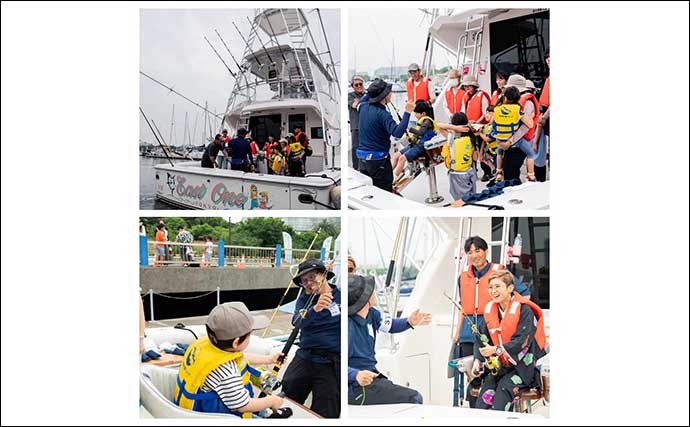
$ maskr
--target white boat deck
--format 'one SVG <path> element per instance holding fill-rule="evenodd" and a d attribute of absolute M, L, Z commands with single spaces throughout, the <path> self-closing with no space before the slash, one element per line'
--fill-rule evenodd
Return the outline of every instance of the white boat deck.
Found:
<path fill-rule="evenodd" d="M 531 420 L 528 422 L 538 422 L 548 415 L 548 407 L 540 406 L 546 409 L 546 414 L 542 414 L 538 407 L 533 407 L 534 413 L 532 414 L 474 409 L 468 407 L 451 407 L 447 406 L 423 404 L 424 405 L 410 404 L 392 404 L 388 405 L 362 405 L 364 406 L 348 405 L 349 418 L 383 419 L 402 418 L 409 420 L 414 419 L 428 419 L 451 418 L 458 421 L 465 419 L 469 421 L 478 423 L 482 419 L 491 419 L 500 422 L 499 420 Z"/>

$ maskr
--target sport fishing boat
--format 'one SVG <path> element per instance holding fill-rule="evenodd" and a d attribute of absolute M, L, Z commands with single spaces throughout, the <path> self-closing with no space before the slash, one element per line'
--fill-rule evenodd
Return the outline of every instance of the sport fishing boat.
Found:
<path fill-rule="evenodd" d="M 542 387 L 524 392 L 512 412 L 490 411 L 471 409 L 464 399 L 468 376 L 472 363 L 471 357 L 452 360 L 455 366 L 453 375 L 449 375 L 449 352 L 457 324 L 458 310 L 444 295 L 452 296 L 454 301 L 459 301 L 458 279 L 461 272 L 469 267 L 462 245 L 468 237 L 478 235 L 486 238 L 489 249 L 487 253 L 489 261 L 502 264 L 531 289 L 532 300 L 543 309 L 547 339 L 549 338 L 549 218 L 505 217 L 428 217 L 424 218 L 401 218 L 398 228 L 398 235 L 391 259 L 396 260 L 388 270 L 393 279 L 388 286 L 377 280 L 377 309 L 393 317 L 408 317 L 415 309 L 432 314 L 431 324 L 398 334 L 378 333 L 376 340 L 377 370 L 395 383 L 417 390 L 424 397 L 424 404 L 350 405 L 347 410 L 351 418 L 408 418 L 447 417 L 494 417 L 498 419 L 527 418 L 540 418 L 548 415 L 549 385 L 550 371 L 548 354 L 537 361 L 542 381 Z M 400 309 L 401 299 L 405 297 L 401 290 L 401 271 L 412 265 L 409 261 L 415 254 L 414 248 L 420 235 L 425 235 L 424 240 L 434 242 L 426 258 L 421 264 L 415 282 L 404 308 Z M 519 233 L 522 237 L 520 258 L 512 256 L 515 246 L 509 244 Z M 369 249 L 374 246 L 370 236 L 365 243 Z M 352 224 L 353 230 L 357 230 L 357 224 Z"/>
<path fill-rule="evenodd" d="M 255 141 L 267 141 L 269 134 L 275 138 L 284 137 L 298 126 L 306 133 L 312 153 L 306 160 L 306 177 L 297 177 L 252 173 L 222 169 L 202 168 L 199 163 L 161 164 L 155 166 L 155 188 L 156 198 L 180 208 L 216 210 L 223 209 L 339 209 L 340 169 L 336 152 L 340 144 L 339 103 L 340 94 L 336 66 L 331 53 L 320 11 L 315 9 L 308 12 L 302 9 L 256 9 L 249 32 L 246 36 L 240 33 L 245 44 L 244 52 L 238 65 L 234 86 L 223 119 L 223 126 L 235 131 L 241 128 L 247 129 Z M 318 30 L 312 30 L 310 22 L 317 26 Z"/>
<path fill-rule="evenodd" d="M 542 87 L 548 73 L 543 55 L 549 44 L 549 9 L 471 9 L 452 15 L 452 10 L 442 15 L 437 9 L 428 13 L 432 20 L 428 33 L 427 47 L 421 67 L 424 75 L 430 75 L 435 45 L 442 49 L 444 59 L 448 57 L 455 58 L 453 66 L 461 71 L 462 76 L 476 75 L 481 88 L 491 94 L 496 88 L 494 76 L 497 70 L 520 71 L 526 79 L 532 80 L 537 87 Z M 397 188 L 398 195 L 384 191 L 374 186 L 370 178 L 351 169 L 347 179 L 348 204 L 351 209 L 417 209 L 427 207 L 451 207 L 452 198 L 449 188 L 449 181 L 445 175 L 447 171 L 444 164 L 427 160 L 440 153 L 440 149 L 446 142 L 442 136 L 425 144 L 427 151 L 426 161 L 409 162 L 408 180 Z M 464 211 L 495 209 L 522 209 L 535 210 L 548 209 L 550 182 L 526 182 L 523 165 L 522 184 L 491 191 L 481 201 L 460 207 Z M 436 122 L 450 123 L 444 96 L 438 96 L 433 106 Z M 407 143 L 407 136 L 398 140 L 391 138 L 391 155 Z M 487 183 L 477 181 L 477 194 L 487 189 Z M 441 85 L 443 94 L 449 88 L 450 82 L 447 77 Z"/>

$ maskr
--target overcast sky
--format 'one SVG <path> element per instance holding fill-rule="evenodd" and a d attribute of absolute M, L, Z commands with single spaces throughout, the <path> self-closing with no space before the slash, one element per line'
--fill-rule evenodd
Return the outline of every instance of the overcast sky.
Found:
<path fill-rule="evenodd" d="M 418 9 L 349 9 L 349 33 L 348 37 L 349 49 L 349 68 L 353 69 L 356 63 L 357 70 L 372 73 L 377 67 L 390 66 L 393 58 L 393 39 L 395 46 L 395 65 L 406 66 L 413 62 L 417 63 L 421 66 L 430 21 L 430 17 L 424 18 L 424 13 Z M 435 52 L 442 56 L 435 56 L 434 63 L 439 66 L 446 65 L 444 60 L 445 54 L 441 48 L 436 48 Z M 455 9 L 455 15 L 464 9 Z"/>
<path fill-rule="evenodd" d="M 245 18 L 254 16 L 254 9 L 142 9 L 140 13 L 140 70 L 202 105 L 208 100 L 209 110 L 223 113 L 235 81 L 204 39 L 208 38 L 234 73 L 238 70 L 213 30 L 217 29 L 239 62 L 244 50 L 244 42 L 231 23 L 235 22 L 246 38 L 251 24 Z M 175 107 L 175 144 L 182 144 L 184 129 L 185 112 L 187 112 L 190 132 L 194 131 L 195 116 L 197 121 L 194 145 L 199 145 L 204 121 L 202 110 L 142 76 L 140 80 L 140 105 L 149 119 L 154 121 L 168 144 L 173 103 Z M 339 66 L 340 54 L 340 11 L 336 9 L 320 9 L 334 59 Z M 306 8 L 307 19 L 313 20 L 311 29 L 316 39 L 320 40 L 320 29 L 316 12 Z M 140 139 L 156 144 L 155 140 L 144 120 L 140 117 Z M 268 45 L 268 36 L 260 32 L 261 40 Z"/>

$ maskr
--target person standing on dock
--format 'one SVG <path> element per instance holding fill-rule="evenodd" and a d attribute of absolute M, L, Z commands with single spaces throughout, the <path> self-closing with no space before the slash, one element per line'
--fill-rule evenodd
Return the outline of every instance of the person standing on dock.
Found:
<path fill-rule="evenodd" d="M 413 63 L 408 67 L 408 71 L 410 78 L 407 83 L 407 100 L 415 102 L 420 100 L 427 101 L 431 106 L 435 99 L 435 95 L 430 87 L 431 78 L 423 76 L 422 72 L 418 64 Z"/>
<path fill-rule="evenodd" d="M 246 172 L 251 172 L 253 169 L 253 163 L 254 161 L 252 153 L 251 143 L 246 138 L 247 132 L 245 128 L 240 128 L 237 132 L 237 137 L 230 141 L 231 161 L 231 169 Z"/>
<path fill-rule="evenodd" d="M 340 344 L 341 298 L 340 290 L 327 282 L 336 276 L 318 259 L 308 259 L 298 265 L 298 271 L 292 282 L 304 290 L 296 302 L 293 326 L 303 314 L 299 349 L 284 375 L 282 389 L 286 396 L 302 405 L 311 392 L 312 398 L 311 410 L 326 418 L 338 418 L 340 414 L 340 378 L 341 348 Z M 318 295 L 318 300 L 310 307 L 306 305 Z"/>
<path fill-rule="evenodd" d="M 364 95 L 364 81 L 362 77 L 358 76 L 353 76 L 351 84 L 353 91 L 348 94 L 348 104 L 351 138 L 351 147 L 352 167 L 356 170 L 358 170 L 358 159 L 356 153 L 359 146 L 359 114 L 358 107 L 360 100 Z"/>
<path fill-rule="evenodd" d="M 360 172 L 370 177 L 374 186 L 389 192 L 393 192 L 393 171 L 390 158 L 391 136 L 399 138 L 404 135 L 408 125 L 411 113 L 415 106 L 415 102 L 407 101 L 400 123 L 396 123 L 386 107 L 392 97 L 392 84 L 376 78 L 369 86 L 366 94 L 359 100 L 359 115 L 360 147 L 355 151 L 360 162 Z"/>
<path fill-rule="evenodd" d="M 162 265 L 160 264 L 165 261 L 165 245 L 158 242 L 165 242 L 166 238 L 165 237 L 164 229 L 165 227 L 163 223 L 159 223 L 156 228 L 157 228 L 155 235 L 156 244 L 155 247 L 156 260 L 155 267 Z"/>
<path fill-rule="evenodd" d="M 189 231 L 185 230 L 184 226 L 181 224 L 178 228 L 178 234 L 175 240 L 179 243 L 192 243 L 193 239 L 193 235 Z M 186 245 L 180 245 L 179 250 L 180 256 L 182 261 L 185 262 L 184 266 L 188 266 L 187 262 L 189 261 L 188 251 L 190 247 Z"/>
<path fill-rule="evenodd" d="M 206 168 L 215 168 L 219 167 L 217 160 L 218 154 L 222 149 L 221 135 L 217 134 L 212 142 L 208 144 L 203 154 L 201 163 L 201 167 Z"/>

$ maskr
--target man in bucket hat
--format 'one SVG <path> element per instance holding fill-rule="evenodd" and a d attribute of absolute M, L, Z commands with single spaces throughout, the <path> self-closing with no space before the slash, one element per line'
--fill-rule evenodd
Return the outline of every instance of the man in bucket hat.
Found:
<path fill-rule="evenodd" d="M 231 302 L 216 306 L 210 313 L 206 322 L 207 336 L 198 339 L 188 346 L 179 369 L 173 401 L 182 408 L 201 412 L 233 414 L 243 418 L 252 418 L 252 413 L 259 417 L 278 418 L 286 418 L 292 414 L 291 409 L 287 408 L 280 409 L 284 400 L 278 396 L 255 397 L 252 382 L 261 377 L 261 373 L 250 365 L 258 364 L 271 365 L 275 363 L 281 353 L 270 356 L 244 353 L 250 342 L 252 330 L 263 329 L 267 324 L 267 319 L 252 316 L 246 306 L 240 302 Z"/>
<path fill-rule="evenodd" d="M 323 262 L 317 259 L 308 259 L 299 264 L 297 273 L 293 279 L 293 283 L 303 288 L 303 292 L 297 300 L 292 322 L 294 326 L 303 315 L 299 341 L 299 349 L 284 375 L 282 389 L 287 397 L 302 404 L 311 392 L 312 398 L 311 410 L 326 418 L 338 418 L 340 413 L 340 330 L 341 314 L 340 307 L 341 299 L 340 290 L 327 282 L 336 275 L 327 269 Z"/>
<path fill-rule="evenodd" d="M 359 147 L 356 151 L 359 162 L 359 171 L 372 178 L 373 185 L 386 191 L 392 192 L 393 172 L 389 153 L 391 144 L 390 137 L 393 136 L 399 138 L 403 136 L 408 125 L 410 114 L 414 108 L 414 102 L 408 101 L 405 107 L 405 112 L 397 125 L 386 106 L 390 101 L 392 96 L 392 84 L 376 78 L 369 86 L 366 94 L 361 98 L 358 106 L 359 112 Z"/>
<path fill-rule="evenodd" d="M 431 314 L 423 313 L 417 309 L 406 318 L 393 318 L 386 314 L 383 314 L 373 307 L 376 301 L 374 278 L 357 275 L 351 275 L 348 280 L 348 338 L 349 342 L 348 373 L 348 400 L 350 405 L 365 405 L 407 403 L 422 403 L 423 399 L 420 393 L 415 390 L 395 384 L 376 370 L 375 342 L 377 332 L 397 333 L 412 329 L 417 326 L 426 325 L 431 322 Z"/>

